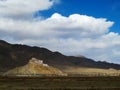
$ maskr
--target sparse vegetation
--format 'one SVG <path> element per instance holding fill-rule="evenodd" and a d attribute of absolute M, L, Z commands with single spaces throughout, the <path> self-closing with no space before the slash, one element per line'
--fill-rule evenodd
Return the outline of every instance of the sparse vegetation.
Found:
<path fill-rule="evenodd" d="M 0 90 L 120 90 L 120 77 L 0 77 Z"/>

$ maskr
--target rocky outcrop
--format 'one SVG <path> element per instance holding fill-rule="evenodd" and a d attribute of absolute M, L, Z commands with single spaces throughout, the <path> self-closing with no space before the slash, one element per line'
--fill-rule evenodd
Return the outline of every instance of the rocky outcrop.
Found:
<path fill-rule="evenodd" d="M 6 75 L 11 76 L 9 75 L 16 76 L 64 76 L 68 75 L 62 72 L 62 71 L 58 69 L 48 65 L 49 64 L 45 64 L 44 65 L 43 60 L 39 60 L 35 58 L 33 58 L 29 60 L 28 64 L 27 64 L 23 66 L 14 68 L 15 69 L 10 70 L 3 74 Z"/>

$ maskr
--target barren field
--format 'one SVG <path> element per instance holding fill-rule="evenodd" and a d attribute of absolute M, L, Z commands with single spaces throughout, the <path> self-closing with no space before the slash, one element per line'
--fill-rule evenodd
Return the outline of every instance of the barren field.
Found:
<path fill-rule="evenodd" d="M 0 90 L 120 90 L 120 77 L 0 77 Z"/>

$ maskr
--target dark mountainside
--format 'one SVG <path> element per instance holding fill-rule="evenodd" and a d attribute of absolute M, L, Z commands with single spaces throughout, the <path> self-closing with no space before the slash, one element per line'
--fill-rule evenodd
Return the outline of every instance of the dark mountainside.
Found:
<path fill-rule="evenodd" d="M 107 69 L 109 68 L 120 69 L 120 65 L 111 63 L 103 62 L 98 61 L 100 62 L 98 62 L 94 61 L 94 60 L 83 57 L 66 56 L 61 54 L 62 53 L 57 52 L 53 52 L 45 48 L 33 47 L 25 45 L 11 44 L 8 43 L 2 40 L 0 40 L 0 72 L 4 72 L 14 68 L 17 67 L 22 66 L 28 63 L 31 58 L 34 57 L 41 60 L 45 60 L 43 61 L 48 64 L 57 68 L 61 69 L 61 70 L 67 67 L 82 67 L 99 68 Z"/>

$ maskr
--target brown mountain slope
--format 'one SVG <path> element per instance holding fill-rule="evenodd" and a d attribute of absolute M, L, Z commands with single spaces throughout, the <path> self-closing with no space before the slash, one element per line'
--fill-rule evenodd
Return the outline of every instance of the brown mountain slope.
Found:
<path fill-rule="evenodd" d="M 63 76 L 67 75 L 58 69 L 50 66 L 46 64 L 44 64 L 42 60 L 38 60 L 38 59 L 33 58 L 29 60 L 28 64 L 24 65 L 24 66 L 13 68 L 15 69 L 10 70 L 3 74 L 6 75 L 20 75 L 18 76 L 23 75 L 33 75 L 31 76 L 38 75 L 55 75 L 59 76 Z"/>
<path fill-rule="evenodd" d="M 120 69 L 120 65 L 111 63 L 103 62 L 97 62 L 91 59 L 90 59 L 83 57 L 66 56 L 61 54 L 62 53 L 57 52 L 53 52 L 47 49 L 43 48 L 27 46 L 27 45 L 10 44 L 2 40 L 0 40 L 0 72 L 5 72 L 16 67 L 22 66 L 27 64 L 32 57 L 34 57 L 41 60 L 41 59 L 45 61 L 44 62 L 51 66 L 56 67 L 54 68 L 58 68 L 62 70 L 67 67 L 84 67 L 93 68 L 97 68 L 110 69 L 108 68 Z"/>

